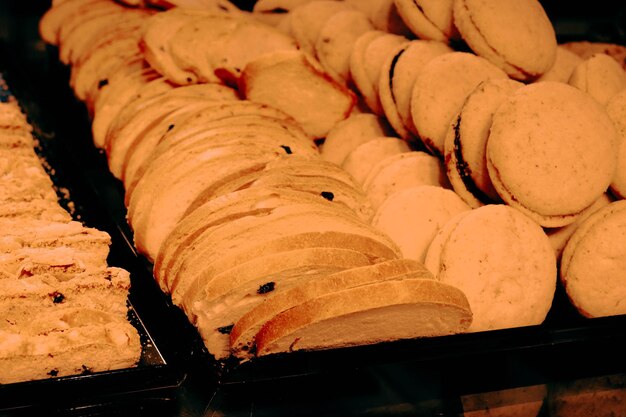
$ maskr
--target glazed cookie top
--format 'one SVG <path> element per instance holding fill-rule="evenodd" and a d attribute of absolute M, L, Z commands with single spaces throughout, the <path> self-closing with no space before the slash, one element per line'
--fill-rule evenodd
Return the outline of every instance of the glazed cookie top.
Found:
<path fill-rule="evenodd" d="M 487 59 L 502 69 L 512 78 L 520 80 L 531 80 L 538 77 L 551 68 L 555 60 L 557 43 L 554 28 L 538 0 L 454 0 L 454 22 L 463 38 L 475 53 Z"/>
<path fill-rule="evenodd" d="M 605 192 L 613 177 L 616 167 L 617 136 L 614 126 L 603 107 L 588 95 L 568 85 L 556 82 L 543 82 L 522 87 L 508 97 L 494 115 L 487 146 L 487 154 L 489 175 L 498 193 L 505 202 L 521 210 L 543 226 L 556 227 L 571 223 L 581 211 L 588 207 Z"/>

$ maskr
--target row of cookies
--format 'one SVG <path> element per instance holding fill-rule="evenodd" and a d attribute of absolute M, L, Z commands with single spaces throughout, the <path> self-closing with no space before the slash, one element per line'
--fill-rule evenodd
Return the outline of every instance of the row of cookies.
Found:
<path fill-rule="evenodd" d="M 206 81 L 215 76 L 226 84 L 239 71 L 226 60 L 220 71 L 201 72 L 204 67 L 187 66 L 185 77 L 175 83 L 182 56 L 163 54 L 163 50 L 176 50 L 177 42 L 159 43 L 185 35 L 184 28 L 199 28 L 211 18 L 216 25 L 226 25 L 222 42 L 228 43 L 231 36 L 258 36 L 257 29 L 242 12 L 174 9 L 147 17 L 139 43 L 143 53 L 95 75 L 94 135 L 95 143 L 105 149 L 111 172 L 124 182 L 129 220 L 138 250 L 154 263 L 155 280 L 196 325 L 210 353 L 222 360 L 232 354 L 244 357 L 293 350 L 327 348 L 465 331 L 471 321 L 471 312 L 462 291 L 434 279 L 421 263 L 402 259 L 396 244 L 368 223 L 374 210 L 350 173 L 321 158 L 314 140 L 327 128 L 316 123 L 304 124 L 268 104 L 239 99 L 234 90 L 221 83 L 191 83 L 186 76 Z M 42 33 L 57 33 L 65 25 L 75 26 L 73 31 L 103 30 L 91 23 L 96 17 L 81 11 L 101 3 L 88 0 L 68 0 L 48 12 L 41 21 Z M 310 77 L 353 101 L 344 86 L 339 89 L 314 67 Z M 272 311 L 256 309 L 276 298 Z M 411 320 L 413 326 L 400 326 L 395 319 Z M 323 277 L 327 282 L 323 289 L 312 284 Z M 103 135 L 96 134 L 95 123 L 100 119 Z M 45 37 L 51 43 L 59 44 L 59 37 Z M 245 317 L 254 317 L 254 322 L 238 323 Z M 204 55 L 187 57 L 199 63 Z M 215 44 L 217 57 L 224 51 Z M 170 36 L 178 23 L 180 31 Z M 98 117 L 106 109 L 106 119 Z"/>
<path fill-rule="evenodd" d="M 407 24 L 422 39 L 410 40 L 396 33 L 368 30 L 341 45 L 344 56 L 349 55 L 349 72 L 343 80 L 354 83 L 370 110 L 385 119 L 401 138 L 421 141 L 432 154 L 443 157 L 444 167 L 430 159 L 430 169 L 422 152 L 410 152 L 380 138 L 390 135 L 384 121 L 372 115 L 353 116 L 330 131 L 322 149 L 323 156 L 353 172 L 367 172 L 372 178 L 362 183 L 378 210 L 372 223 L 392 237 L 401 248 L 404 256 L 424 261 L 434 236 L 447 221 L 457 213 L 488 204 L 504 202 L 520 210 L 546 228 L 558 257 L 575 227 L 594 211 L 618 196 L 624 163 L 617 163 L 614 156 L 620 150 L 608 112 L 614 123 L 619 123 L 618 108 L 624 104 L 619 92 L 624 89 L 626 80 L 619 63 L 604 53 L 582 59 L 568 51 L 568 45 L 557 46 L 551 24 L 537 2 L 498 3 L 488 16 L 473 2 L 416 3 L 396 1 L 397 10 Z M 328 28 L 339 20 L 331 10 L 350 8 L 330 2 L 311 1 L 297 4 L 279 24 L 280 28 L 301 27 L 306 19 L 319 28 Z M 549 83 L 523 88 L 526 98 L 521 98 L 503 113 L 490 135 L 494 114 L 505 98 L 525 85 L 509 78 L 525 81 L 570 83 L 571 88 Z M 383 203 L 388 196 L 371 184 L 388 163 L 397 174 L 378 177 L 388 190 L 421 185 L 439 185 L 454 189 L 456 194 L 426 187 L 404 190 Z M 535 192 L 542 204 L 559 204 L 562 214 L 542 215 L 528 209 L 525 195 Z M 493 185 L 489 174 L 499 179 L 500 165 L 527 147 L 519 164 L 506 164 L 505 182 L 524 185 L 513 193 L 504 184 Z M 446 8 L 439 32 L 424 28 L 418 14 L 437 15 L 430 7 Z M 545 268 L 543 275 L 547 287 L 541 291 L 543 316 L 549 307 L 554 287 L 554 268 Z M 543 133 L 529 132 L 530 115 L 516 115 L 512 121 L 506 113 L 526 110 L 540 115 Z M 550 132 L 564 142 L 573 160 L 559 147 L 554 155 L 546 149 Z M 462 37 L 476 55 L 452 51 L 449 40 Z M 327 29 L 308 32 L 318 39 L 313 44 L 326 46 L 334 40 Z M 581 113 L 586 113 L 588 133 L 581 140 L 572 130 L 580 130 Z M 519 23 L 537 28 L 515 39 L 513 27 Z M 553 263 L 544 239 L 540 240 L 545 265 Z M 259 2 L 255 8 L 258 13 L 270 13 L 269 2 Z M 493 136 L 491 151 L 494 155 L 487 166 L 487 137 Z M 515 143 L 512 135 L 546 142 Z M 320 47 L 311 51 L 321 59 L 328 51 Z M 442 170 L 446 172 L 451 185 L 440 179 Z M 363 161 L 356 169 L 349 160 Z M 612 196 L 604 194 L 610 183 Z M 603 106 L 612 101 L 604 111 L 594 101 Z M 527 166 L 536 163 L 535 173 Z M 290 32 L 298 40 L 298 30 Z M 479 319 L 473 325 L 479 329 Z M 501 323 L 495 327 L 509 327 Z"/>
<path fill-rule="evenodd" d="M 74 375 L 132 367 L 138 363 L 142 350 L 137 330 L 127 319 L 128 309 L 127 300 L 130 283 L 128 271 L 107 266 L 110 238 L 106 233 L 87 227 L 76 221 L 59 205 L 54 187 L 35 150 L 36 144 L 31 132 L 31 128 L 14 99 L 0 103 L 0 223 L 2 231 L 0 243 L 0 384 L 61 376 Z"/>

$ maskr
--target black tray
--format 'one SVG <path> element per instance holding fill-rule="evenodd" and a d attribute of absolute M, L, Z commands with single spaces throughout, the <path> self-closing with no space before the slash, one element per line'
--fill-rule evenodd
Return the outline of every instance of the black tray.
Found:
<path fill-rule="evenodd" d="M 397 342 L 319 352 L 300 352 L 257 359 L 241 364 L 234 362 L 217 362 L 206 352 L 197 333 L 182 314 L 158 288 L 151 276 L 151 266 L 133 251 L 131 231 L 126 222 L 122 185 L 108 172 L 105 156 L 92 146 L 88 118 L 84 105 L 75 100 L 68 84 L 68 69 L 58 63 L 56 48 L 47 48 L 39 41 L 33 45 L 19 44 L 25 48 L 12 63 L 5 63 L 7 78 L 42 139 L 42 147 L 56 170 L 55 181 L 68 187 L 82 220 L 111 233 L 113 241 L 111 263 L 130 269 L 133 279 L 131 301 L 169 365 L 188 375 L 181 390 L 186 401 L 194 403 L 196 408 L 190 415 L 206 415 L 227 409 L 229 415 L 252 415 L 251 404 L 271 410 L 277 415 L 293 415 L 285 404 L 307 404 L 311 407 L 303 415 L 321 414 L 322 404 L 328 402 L 339 403 L 350 395 L 371 397 L 368 402 L 347 402 L 343 415 L 359 415 L 380 406 L 387 409 L 382 415 L 404 415 L 401 408 L 395 411 L 389 407 L 406 403 L 415 404 L 437 398 L 437 408 L 455 413 L 462 395 L 513 388 L 626 371 L 626 316 L 584 319 L 569 304 L 562 288 L 558 288 L 552 308 L 545 323 L 538 326 Z M 620 21 L 624 16 L 609 16 L 599 13 L 596 17 L 583 22 L 577 14 L 578 27 L 570 25 L 567 15 L 554 25 L 562 32 L 561 40 L 615 40 Z M 132 370 L 102 376 L 101 381 L 118 381 L 120 393 L 132 394 L 134 388 Z M 59 384 L 74 384 L 77 390 L 98 388 L 98 375 L 81 378 L 58 378 Z M 55 386 L 56 380 L 37 383 L 16 384 L 15 389 L 25 393 L 41 393 Z M 377 398 L 373 395 L 383 378 L 393 395 Z"/>

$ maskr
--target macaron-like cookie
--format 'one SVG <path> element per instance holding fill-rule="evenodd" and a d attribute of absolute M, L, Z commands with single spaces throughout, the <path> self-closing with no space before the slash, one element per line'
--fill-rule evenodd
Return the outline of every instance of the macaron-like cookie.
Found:
<path fill-rule="evenodd" d="M 550 240 L 556 254 L 557 260 L 560 260 L 564 248 L 568 241 L 579 226 L 592 214 L 614 201 L 609 193 L 605 193 L 588 208 L 583 211 L 580 216 L 578 216 L 574 222 L 562 227 L 556 228 L 548 228 L 544 229 Z"/>
<path fill-rule="evenodd" d="M 453 191 L 438 186 L 424 185 L 399 191 L 389 196 L 378 209 L 372 221 L 372 225 L 387 234 L 397 244 L 405 258 L 413 259 L 423 262 L 429 247 L 436 234 L 451 218 L 460 213 L 471 210 L 469 206 L 462 201 Z"/>
<path fill-rule="evenodd" d="M 350 173 L 359 184 L 363 184 L 369 173 L 377 162 L 389 156 L 412 151 L 407 143 L 400 139 L 392 137 L 379 137 L 360 145 L 348 154 L 342 165 L 343 168 Z"/>
<path fill-rule="evenodd" d="M 576 66 L 583 62 L 582 58 L 563 46 L 557 46 L 555 62 L 553 66 L 546 72 L 533 82 L 548 81 L 556 81 L 566 83 L 568 82 Z"/>
<path fill-rule="evenodd" d="M 595 317 L 626 314 L 626 201 L 621 200 L 612 203 L 597 211 L 583 222 L 569 240 L 563 252 L 560 271 L 560 277 L 570 300 L 582 315 L 588 317 Z"/>
<path fill-rule="evenodd" d="M 555 60 L 557 43 L 554 29 L 539 0 L 455 0 L 453 8 L 454 22 L 463 39 L 476 54 L 485 58 L 504 70 L 511 78 L 526 81 L 539 77 L 553 66 Z"/>
<path fill-rule="evenodd" d="M 490 79 L 479 84 L 477 88 L 470 93 L 455 120 L 450 126 L 444 142 L 444 158 L 448 177 L 453 188 L 465 202 L 474 208 L 490 203 L 501 201 L 489 178 L 486 159 L 486 146 L 493 115 L 496 110 L 507 96 L 524 84 L 510 79 Z"/>
<path fill-rule="evenodd" d="M 607 104 L 606 109 L 607 113 L 614 123 L 618 134 L 619 147 L 618 150 L 618 164 L 612 181 L 610 187 L 612 194 L 621 199 L 626 198 L 626 88 L 613 97 Z"/>
<path fill-rule="evenodd" d="M 589 94 L 601 104 L 605 105 L 613 96 L 622 90 L 626 89 L 626 73 L 616 60 L 608 55 L 600 53 L 601 54 L 595 54 L 578 65 L 573 71 L 569 80 L 569 84 Z"/>
<path fill-rule="evenodd" d="M 446 43 L 452 38 L 457 38 L 459 35 L 454 25 L 453 16 L 453 6 L 454 0 L 394 0 L 398 13 L 409 28 L 417 37 L 421 39 L 441 41 Z"/>
<path fill-rule="evenodd" d="M 553 249 L 541 227 L 517 210 L 505 205 L 488 205 L 461 213 L 449 221 L 435 237 L 428 251 L 425 262 L 426 266 L 441 281 L 457 287 L 466 294 L 474 315 L 474 320 L 468 331 L 482 331 L 539 324 L 543 322 L 551 306 L 556 286 L 557 277 L 556 262 Z"/>
<path fill-rule="evenodd" d="M 437 56 L 454 51 L 443 42 L 422 40 L 415 40 L 396 47 L 395 52 L 388 56 L 382 67 L 379 79 L 379 96 L 386 118 L 399 136 L 406 139 L 413 139 L 417 137 L 417 132 L 412 120 L 410 108 L 411 94 L 416 77 L 429 60 Z"/>
<path fill-rule="evenodd" d="M 422 141 L 434 154 L 442 156 L 444 152 L 444 139 L 450 124 L 460 109 L 467 96 L 480 82 L 492 78 L 507 78 L 506 74 L 500 69 L 485 59 L 470 53 L 462 52 L 453 52 L 433 57 L 421 70 L 414 82 L 410 104 L 412 120 L 419 136 Z"/>
<path fill-rule="evenodd" d="M 328 133 L 320 150 L 323 159 L 334 163 L 341 166 L 346 157 L 353 149 L 366 142 L 375 138 L 383 136 L 391 136 L 392 130 L 388 125 L 384 118 L 375 115 L 370 113 L 355 114 L 336 124 Z"/>
<path fill-rule="evenodd" d="M 490 179 L 501 198 L 508 204 L 520 210 L 544 227 L 559 227 L 573 222 L 579 214 L 600 197 L 607 189 L 613 178 L 617 163 L 617 136 L 615 127 L 603 107 L 587 94 L 569 85 L 556 82 L 541 82 L 522 87 L 509 96 L 495 112 L 487 144 L 487 163 Z"/>
<path fill-rule="evenodd" d="M 421 185 L 432 185 L 450 189 L 444 166 L 439 159 L 425 152 L 417 151 L 397 154 L 385 158 L 374 166 L 363 184 L 363 189 L 374 208 L 378 208 L 389 196 L 399 191 Z"/>

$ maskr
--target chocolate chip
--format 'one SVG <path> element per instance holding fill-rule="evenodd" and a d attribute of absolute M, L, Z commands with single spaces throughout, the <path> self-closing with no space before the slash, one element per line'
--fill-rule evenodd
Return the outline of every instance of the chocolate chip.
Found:
<path fill-rule="evenodd" d="M 49 375 L 53 377 L 56 377 L 58 375 L 59 371 L 57 369 L 53 369 L 47 373 Z"/>
<path fill-rule="evenodd" d="M 98 89 L 100 89 L 105 86 L 109 84 L 109 83 L 108 79 L 103 79 L 98 82 Z"/>
<path fill-rule="evenodd" d="M 90 368 L 83 364 L 82 366 L 82 370 L 81 375 L 85 375 L 92 374 L 92 370 Z"/>
<path fill-rule="evenodd" d="M 290 147 L 285 145 L 281 145 L 281 148 L 283 148 L 287 154 L 291 154 L 293 153 Z"/>
<path fill-rule="evenodd" d="M 63 294 L 55 291 L 56 292 L 54 292 L 48 295 L 52 298 L 54 304 L 62 303 L 63 302 L 65 298 Z"/>
<path fill-rule="evenodd" d="M 172 124 L 170 125 L 169 125 L 167 130 L 168 132 L 174 128 L 175 126 L 176 125 Z"/>
<path fill-rule="evenodd" d="M 258 290 L 257 291 L 258 294 L 265 294 L 270 292 L 274 290 L 275 288 L 275 283 L 273 282 L 269 282 L 260 286 Z"/>
<path fill-rule="evenodd" d="M 334 195 L 332 192 L 326 191 L 322 191 L 321 194 L 321 196 L 329 201 L 333 201 L 334 197 Z"/>
<path fill-rule="evenodd" d="M 230 324 L 232 325 L 229 325 L 217 328 L 218 332 L 219 332 L 222 334 L 230 334 L 234 325 L 235 324 Z"/>

